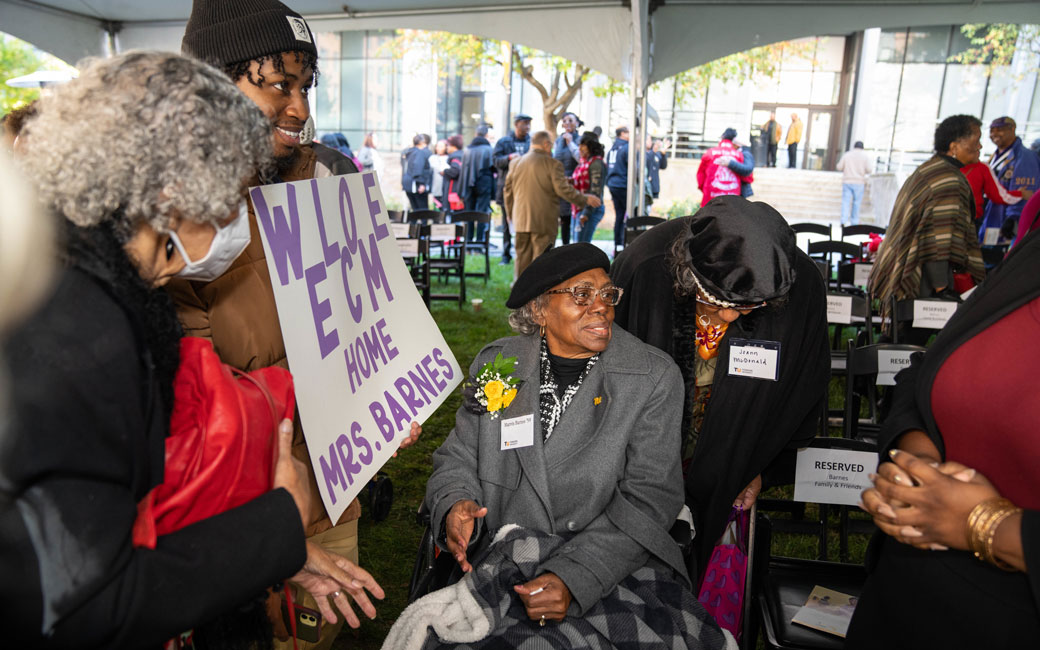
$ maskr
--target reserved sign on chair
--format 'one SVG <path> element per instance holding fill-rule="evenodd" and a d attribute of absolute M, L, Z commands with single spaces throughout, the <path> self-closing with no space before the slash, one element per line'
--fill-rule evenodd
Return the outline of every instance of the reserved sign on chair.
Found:
<path fill-rule="evenodd" d="M 873 485 L 867 476 L 878 468 L 878 455 L 872 452 L 810 447 L 801 449 L 797 453 L 794 495 L 794 500 L 802 502 L 856 505 L 860 501 L 860 492 Z"/>

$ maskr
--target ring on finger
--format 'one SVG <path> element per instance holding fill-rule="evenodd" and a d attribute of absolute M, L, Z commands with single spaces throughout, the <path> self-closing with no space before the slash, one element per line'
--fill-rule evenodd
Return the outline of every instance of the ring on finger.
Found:
<path fill-rule="evenodd" d="M 340 597 L 341 593 L 338 591 L 336 591 L 332 594 L 333 598 L 337 598 Z"/>
<path fill-rule="evenodd" d="M 546 619 L 545 615 L 542 615 L 540 619 L 539 624 L 542 627 L 544 627 L 546 623 Z"/>

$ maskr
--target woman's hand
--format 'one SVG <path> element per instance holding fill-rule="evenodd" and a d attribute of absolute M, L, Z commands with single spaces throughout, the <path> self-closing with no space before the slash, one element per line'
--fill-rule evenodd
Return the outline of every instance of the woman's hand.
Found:
<path fill-rule="evenodd" d="M 422 427 L 417 422 L 412 421 L 408 437 L 401 441 L 399 449 L 403 449 L 412 446 L 418 439 L 422 432 Z M 391 457 L 397 457 L 399 451 L 395 451 Z"/>
<path fill-rule="evenodd" d="M 306 467 L 292 455 L 291 451 L 293 432 L 293 424 L 291 419 L 283 419 L 278 428 L 278 455 L 274 470 L 272 489 L 285 488 L 293 498 L 299 512 L 302 524 L 305 529 L 311 523 L 308 519 L 310 513 L 311 497 L 310 491 L 306 480 L 307 476 Z"/>
<path fill-rule="evenodd" d="M 543 574 L 524 584 L 514 586 L 514 590 L 519 596 L 523 602 L 528 615 L 533 620 L 541 620 L 544 616 L 545 620 L 563 621 L 572 598 L 570 591 L 558 576 L 550 572 Z"/>
<path fill-rule="evenodd" d="M 487 507 L 479 507 L 474 500 L 460 500 L 453 505 L 446 517 L 446 545 L 464 572 L 472 571 L 472 566 L 468 563 L 466 552 L 469 541 L 472 536 L 476 520 L 485 517 L 488 511 Z"/>
<path fill-rule="evenodd" d="M 376 617 L 376 610 L 365 592 L 366 588 L 376 599 L 384 599 L 384 591 L 370 574 L 347 559 L 337 554 L 325 550 L 311 542 L 307 542 L 307 559 L 303 569 L 290 579 L 299 584 L 312 595 L 325 619 L 332 623 L 337 623 L 337 617 L 329 602 L 330 595 L 337 609 L 343 614 L 348 625 L 353 628 L 359 627 L 360 622 L 350 605 L 344 592 L 349 593 L 370 619 Z"/>
<path fill-rule="evenodd" d="M 749 510 L 755 503 L 762 487 L 762 480 L 761 475 L 758 475 L 742 490 L 733 503 L 734 507 L 742 506 L 745 510 Z"/>
<path fill-rule="evenodd" d="M 920 548 L 944 547 L 965 550 L 969 548 L 966 525 L 968 516 L 977 504 L 1000 495 L 988 480 L 980 474 L 959 464 L 951 463 L 940 465 L 927 462 L 908 452 L 894 450 L 890 453 L 894 462 L 882 464 L 875 479 L 875 487 L 864 491 L 862 499 L 865 509 L 873 515 L 875 522 L 882 531 L 901 542 Z"/>

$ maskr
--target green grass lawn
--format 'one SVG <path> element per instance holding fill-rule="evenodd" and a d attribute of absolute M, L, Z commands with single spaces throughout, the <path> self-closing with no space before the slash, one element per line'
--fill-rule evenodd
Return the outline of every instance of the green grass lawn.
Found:
<path fill-rule="evenodd" d="M 375 620 L 364 620 L 359 632 L 343 631 L 333 648 L 378 649 L 394 621 L 406 605 L 409 579 L 423 530 L 416 521 L 416 513 L 425 494 L 425 484 L 432 467 L 431 456 L 454 426 L 455 413 L 462 400 L 457 389 L 424 425 L 423 435 L 415 446 L 403 451 L 383 468 L 390 476 L 394 485 L 394 505 L 387 519 L 378 523 L 371 522 L 365 506 L 359 524 L 360 564 L 375 576 L 386 592 L 386 600 L 377 603 L 378 615 Z M 432 314 L 464 371 L 484 345 L 511 332 L 507 323 L 508 310 L 504 305 L 512 278 L 512 266 L 497 266 L 498 258 L 492 258 L 491 279 L 486 286 L 481 279 L 467 279 L 467 298 L 483 298 L 482 311 L 475 313 L 469 304 L 460 310 L 454 302 L 433 303 Z M 775 535 L 773 554 L 809 558 L 816 557 L 815 538 L 792 535 Z M 867 537 L 853 536 L 850 541 L 852 559 L 862 561 Z M 843 401 L 844 381 L 834 380 L 831 386 L 831 404 L 836 405 Z M 483 270 L 483 260 L 478 256 L 469 256 L 467 267 L 471 271 Z M 765 495 L 790 499 L 792 489 L 788 487 L 771 490 Z M 835 532 L 829 540 L 828 548 L 833 558 L 837 556 L 838 540 Z M 806 515 L 815 516 L 815 508 L 810 506 Z"/>

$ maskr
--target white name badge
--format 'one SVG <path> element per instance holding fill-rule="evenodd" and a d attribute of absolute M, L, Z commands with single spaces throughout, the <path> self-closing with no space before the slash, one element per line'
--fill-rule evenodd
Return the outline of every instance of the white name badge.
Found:
<path fill-rule="evenodd" d="M 924 328 L 939 329 L 943 328 L 956 311 L 960 303 L 949 301 L 915 300 L 913 306 L 913 321 L 912 326 L 916 328 Z"/>
<path fill-rule="evenodd" d="M 1000 237 L 1000 228 L 986 228 L 984 232 L 983 241 L 983 245 L 990 246 L 994 246 L 998 244 Z"/>
<path fill-rule="evenodd" d="M 765 341 L 734 338 L 730 342 L 729 367 L 729 374 L 774 381 L 779 379 L 779 365 L 780 343 L 775 341 Z"/>
<path fill-rule="evenodd" d="M 873 266 L 873 264 L 867 263 L 856 263 L 854 266 L 854 273 L 853 284 L 858 286 L 865 287 L 868 285 Z"/>
<path fill-rule="evenodd" d="M 419 239 L 397 239 L 396 242 L 403 258 L 413 258 L 418 256 L 419 252 Z"/>
<path fill-rule="evenodd" d="M 430 226 L 430 239 L 438 241 L 451 240 L 456 238 L 456 224 L 435 224 Z"/>
<path fill-rule="evenodd" d="M 827 294 L 827 323 L 846 324 L 852 323 L 852 296 L 835 295 Z"/>
<path fill-rule="evenodd" d="M 859 500 L 861 491 L 873 486 L 867 475 L 876 470 L 878 463 L 877 453 L 836 449 L 805 448 L 798 450 L 796 464 L 796 478 L 793 499 L 801 502 L 832 503 L 850 505 L 856 505 Z"/>
<path fill-rule="evenodd" d="M 509 450 L 533 445 L 534 421 L 534 414 L 528 414 L 517 418 L 503 419 L 501 422 L 501 445 L 500 450 Z"/>
<path fill-rule="evenodd" d="M 395 238 L 400 239 L 408 239 L 410 232 L 410 224 L 406 223 L 391 223 L 390 225 Z"/>
<path fill-rule="evenodd" d="M 895 385 L 895 375 L 900 371 L 910 366 L 910 358 L 914 351 L 908 350 L 877 350 L 878 371 L 876 385 L 881 386 L 890 386 Z"/>

